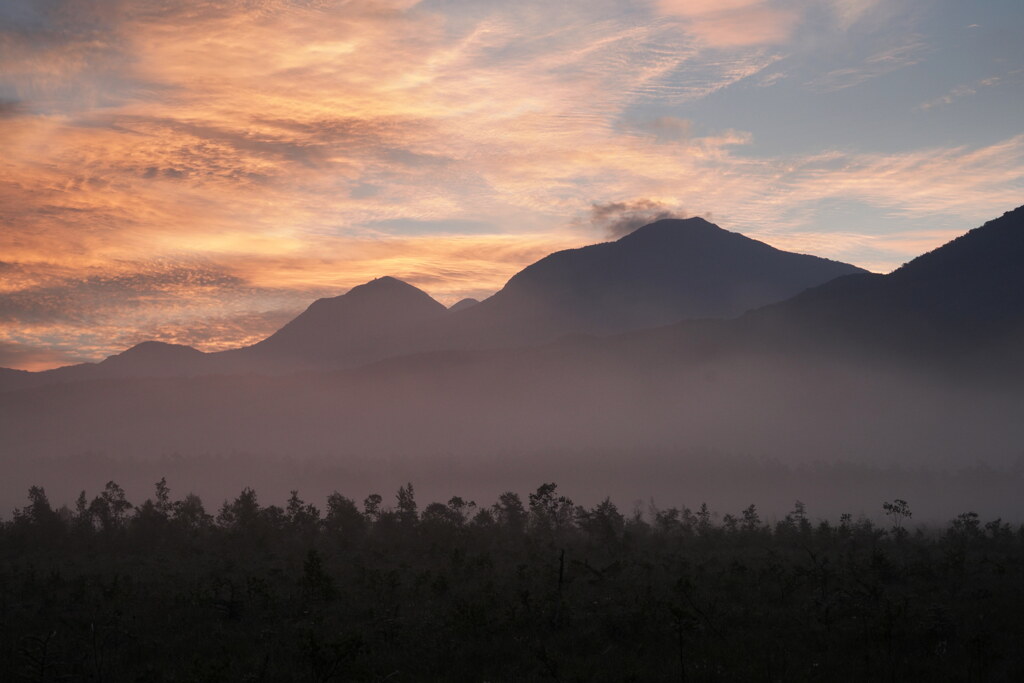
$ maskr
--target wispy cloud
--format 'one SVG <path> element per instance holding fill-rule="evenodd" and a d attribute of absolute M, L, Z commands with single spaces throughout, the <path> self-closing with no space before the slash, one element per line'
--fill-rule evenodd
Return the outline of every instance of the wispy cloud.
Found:
<path fill-rule="evenodd" d="M 953 87 L 945 94 L 939 97 L 923 102 L 919 106 L 920 109 L 926 110 L 945 105 L 951 104 L 955 101 L 962 98 L 977 94 L 979 89 L 995 86 L 1001 83 L 1002 79 L 997 76 L 993 76 L 976 81 L 970 84 L 964 84 Z"/>
<path fill-rule="evenodd" d="M 829 197 L 850 197 L 900 215 L 929 216 L 941 211 L 970 223 L 1019 202 L 1023 161 L 1019 136 L 988 147 L 950 146 L 896 155 L 865 155 L 853 150 L 762 159 L 751 152 L 753 133 L 694 118 L 687 107 L 733 88 L 775 82 L 768 70 L 786 57 L 815 4 L 800 0 L 524 2 L 462 2 L 270 0 L 170 1 L 13 0 L 0 5 L 0 249 L 0 341 L 21 349 L 52 348 L 52 358 L 100 358 L 145 335 L 215 349 L 251 341 L 318 296 L 335 294 L 386 273 L 409 280 L 445 302 L 494 292 L 518 269 L 551 251 L 605 238 L 650 217 L 682 213 L 717 216 L 730 229 L 806 231 L 805 207 Z M 817 89 L 846 88 L 922 59 L 926 40 L 916 37 L 819 78 Z M 841 28 L 860 27 L 882 7 L 867 0 L 835 0 L 826 13 Z M 394 225 L 435 226 L 404 237 Z"/>
<path fill-rule="evenodd" d="M 14 342 L 0 340 L 0 368 L 14 368 L 32 371 L 44 370 L 65 365 L 70 365 L 83 359 L 75 353 L 67 354 L 51 348 L 39 348 L 37 339 L 28 344 L 21 344 Z"/>
<path fill-rule="evenodd" d="M 886 4 L 881 0 L 831 0 L 831 4 L 839 27 L 843 30 L 847 30 L 862 20 L 880 6 Z"/>
<path fill-rule="evenodd" d="M 828 92 L 858 86 L 867 81 L 919 63 L 923 60 L 928 50 L 928 45 L 917 36 L 911 36 L 904 43 L 873 53 L 855 66 L 841 68 L 830 71 L 808 82 L 809 86 L 816 90 Z"/>
<path fill-rule="evenodd" d="M 692 35 L 703 45 L 715 48 L 730 48 L 783 43 L 791 36 L 801 17 L 801 12 L 791 3 L 763 0 L 656 0 L 657 9 L 664 15 L 678 19 L 686 32 Z"/>

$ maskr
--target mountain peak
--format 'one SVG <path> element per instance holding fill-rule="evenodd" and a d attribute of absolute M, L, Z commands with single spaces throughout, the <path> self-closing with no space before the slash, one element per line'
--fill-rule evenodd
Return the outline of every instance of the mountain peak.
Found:
<path fill-rule="evenodd" d="M 395 334 L 408 326 L 443 314 L 448 309 L 421 290 L 392 276 L 383 276 L 354 287 L 344 294 L 334 297 L 318 299 L 301 314 L 271 336 L 250 348 L 265 352 L 272 351 L 288 356 L 336 357 L 346 352 L 363 352 L 390 334 Z"/>
<path fill-rule="evenodd" d="M 108 357 L 104 362 L 127 360 L 140 361 L 158 360 L 162 361 L 176 359 L 196 358 L 205 355 L 200 351 L 187 345 L 162 342 L 158 341 L 143 341 L 118 354 Z"/>
<path fill-rule="evenodd" d="M 692 249 L 713 249 L 720 244 L 723 249 L 742 241 L 757 243 L 757 241 L 740 234 L 726 230 L 700 217 L 693 217 L 685 219 L 671 218 L 661 219 L 641 227 L 619 239 L 616 243 L 635 249 L 648 248 L 656 249 L 686 247 Z"/>
<path fill-rule="evenodd" d="M 620 240 L 640 235 L 645 236 L 656 234 L 665 234 L 685 232 L 720 232 L 725 233 L 729 232 L 701 217 L 695 217 L 686 218 L 668 218 L 660 219 L 643 226 L 624 236 Z"/>
<path fill-rule="evenodd" d="M 547 339 L 564 332 L 607 333 L 669 324 L 685 319 L 734 317 L 748 310 L 785 299 L 805 289 L 844 275 L 863 271 L 857 267 L 817 257 L 785 252 L 759 241 L 725 230 L 700 217 L 684 219 L 662 219 L 644 226 L 618 240 L 554 253 L 517 273 L 500 292 L 480 305 L 480 313 L 499 307 L 517 310 L 547 330 Z M 527 330 L 526 322 L 515 326 Z"/>
<path fill-rule="evenodd" d="M 308 308 L 306 313 L 323 309 L 336 309 L 340 307 L 350 307 L 354 305 L 392 307 L 400 308 L 413 307 L 444 310 L 444 306 L 430 297 L 427 293 L 412 285 L 391 276 L 382 276 L 352 288 L 344 294 L 338 296 L 318 299 Z"/>
<path fill-rule="evenodd" d="M 464 298 L 449 307 L 449 312 L 456 312 L 470 308 L 480 303 L 480 301 L 474 298 Z"/>
<path fill-rule="evenodd" d="M 390 276 L 381 276 L 362 284 L 351 288 L 344 296 L 355 294 L 362 294 L 372 292 L 423 292 L 417 288 L 397 278 Z"/>

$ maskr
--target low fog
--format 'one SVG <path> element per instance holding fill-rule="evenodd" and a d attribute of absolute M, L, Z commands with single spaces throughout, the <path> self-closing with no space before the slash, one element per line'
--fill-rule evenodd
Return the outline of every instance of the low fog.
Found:
<path fill-rule="evenodd" d="M 1020 394 L 990 383 L 967 384 L 951 378 L 824 357 L 790 357 L 780 354 L 725 354 L 671 344 L 659 349 L 646 336 L 623 339 L 573 339 L 535 349 L 421 355 L 326 375 L 215 377 L 94 381 L 0 394 L 0 425 L 4 446 L 2 507 L 22 506 L 29 485 L 43 485 L 55 503 L 71 503 L 83 487 L 92 496 L 111 478 L 126 488 L 133 503 L 150 496 L 153 482 L 164 476 L 179 495 L 197 492 L 211 509 L 251 485 L 267 503 L 283 501 L 293 488 L 315 503 L 335 489 L 357 500 L 377 491 L 388 499 L 404 482 L 413 482 L 423 504 L 457 495 L 489 506 L 505 489 L 526 493 L 551 480 L 579 503 L 594 503 L 609 495 L 622 509 L 708 505 L 721 513 L 736 512 L 753 503 L 767 515 L 783 516 L 799 498 L 814 515 L 836 519 L 840 513 L 880 515 L 882 501 L 900 498 L 910 501 L 917 520 L 942 522 L 970 509 L 987 518 L 1024 519 L 1024 506 L 1019 497 L 1024 430 Z"/>
<path fill-rule="evenodd" d="M 250 485 L 268 502 L 281 502 L 296 488 L 308 501 L 321 501 L 334 489 L 356 500 L 413 482 L 423 504 L 457 495 L 488 506 L 507 489 L 523 495 L 551 481 L 579 503 L 592 504 L 609 495 L 622 509 L 683 506 L 735 513 L 753 503 L 767 516 L 784 516 L 798 499 L 816 516 L 834 518 L 843 513 L 879 516 L 884 500 L 909 501 L 918 521 L 944 522 L 965 511 L 1024 522 L 1024 504 L 1018 496 L 1024 475 L 1024 283 L 1019 266 L 1024 254 L 1024 208 L 1015 210 L 884 276 L 820 258 L 785 253 L 698 219 L 658 221 L 614 242 L 553 254 L 517 274 L 502 291 L 484 302 L 452 312 L 409 284 L 385 277 L 316 304 L 266 341 L 229 354 L 204 354 L 186 347 L 142 345 L 100 364 L 42 373 L 0 374 L 0 509 L 22 506 L 29 485 L 43 485 L 55 503 L 70 503 L 84 487 L 90 496 L 112 479 L 140 503 L 163 476 L 180 496 L 197 492 L 212 510 Z M 692 318 L 660 328 L 666 319 Z"/>

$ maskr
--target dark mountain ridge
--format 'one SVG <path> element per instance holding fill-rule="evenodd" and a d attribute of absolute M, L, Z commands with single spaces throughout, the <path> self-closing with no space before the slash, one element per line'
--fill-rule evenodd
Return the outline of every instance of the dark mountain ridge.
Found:
<path fill-rule="evenodd" d="M 573 333 L 606 335 L 670 324 L 685 319 L 734 317 L 751 309 L 787 298 L 805 289 L 846 274 L 867 272 L 862 269 L 823 258 L 781 251 L 761 242 L 722 229 L 700 218 L 659 220 L 614 241 L 553 253 L 514 275 L 502 290 L 468 311 L 457 322 L 461 338 L 479 347 L 542 343 Z"/>
<path fill-rule="evenodd" d="M 249 347 L 207 354 L 185 347 L 150 342 L 103 361 L 0 380 L 0 387 L 6 388 L 107 377 L 250 373 L 280 373 L 356 366 L 392 357 L 438 350 L 504 348 L 546 343 L 565 335 L 586 334 L 606 335 L 664 325 L 691 318 L 728 318 L 770 302 L 782 300 L 806 288 L 849 273 L 865 272 L 854 266 L 812 256 L 789 253 L 716 226 L 698 217 L 684 220 L 662 219 L 617 240 L 551 254 L 512 277 L 503 289 L 483 302 L 463 301 L 448 309 L 415 287 L 392 277 L 378 278 L 337 297 L 320 299 L 270 337 Z"/>
<path fill-rule="evenodd" d="M 744 316 L 745 333 L 769 340 L 836 346 L 868 353 L 889 353 L 905 359 L 908 355 L 942 356 L 1010 352 L 1024 330 L 1024 207 L 1020 207 L 982 225 L 934 250 L 916 258 L 887 275 L 862 274 L 843 277 L 805 291 L 787 301 L 768 306 Z"/>
<path fill-rule="evenodd" d="M 214 361 L 230 361 L 250 365 L 251 369 L 258 370 L 261 364 L 289 363 L 299 367 L 315 367 L 322 364 L 330 366 L 338 363 L 355 365 L 368 360 L 375 360 L 381 348 L 405 343 L 419 325 L 447 314 L 449 310 L 420 289 L 392 277 L 384 276 L 355 287 L 343 295 L 316 300 L 305 311 L 269 337 L 249 347 L 212 354 Z"/>
<path fill-rule="evenodd" d="M 55 456 L 73 463 L 80 454 L 95 453 L 133 466 L 157 455 L 179 453 L 205 464 L 211 454 L 253 454 L 263 458 L 318 457 L 338 468 L 341 483 L 353 476 L 389 482 L 418 471 L 417 485 L 450 486 L 453 478 L 502 474 L 540 482 L 561 477 L 627 501 L 651 494 L 672 496 L 681 482 L 693 482 L 701 496 L 713 496 L 686 454 L 698 452 L 764 459 L 796 472 L 811 462 L 906 469 L 913 473 L 976 466 L 979 461 L 1015 472 L 1023 443 L 1021 339 L 1013 331 L 1023 312 L 1010 292 L 1011 309 L 989 306 L 988 296 L 1020 278 L 1014 253 L 1022 225 L 1018 209 L 890 275 L 852 275 L 733 319 L 691 321 L 610 336 L 576 334 L 547 344 L 504 349 L 446 350 L 393 357 L 355 367 L 293 375 L 233 375 L 93 380 L 0 393 L 0 456 L 19 477 L 17 494 L 33 483 L 33 469 Z M 881 501 L 901 493 L 883 476 L 870 496 Z M 946 328 L 966 313 L 976 314 L 970 326 Z M 853 485 L 840 466 L 835 491 Z M 735 476 L 722 473 L 723 490 L 735 487 Z M 150 482 L 168 473 L 145 470 Z M 1024 513 L 1015 492 L 1013 513 Z M 937 510 L 950 501 L 935 494 Z"/>

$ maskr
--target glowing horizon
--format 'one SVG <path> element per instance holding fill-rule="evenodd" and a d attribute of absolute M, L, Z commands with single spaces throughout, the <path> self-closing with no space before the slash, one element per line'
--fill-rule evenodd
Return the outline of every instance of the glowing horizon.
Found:
<path fill-rule="evenodd" d="M 621 224 L 665 214 L 695 215 L 776 246 L 886 271 L 1024 202 L 1023 56 L 1019 47 L 1024 8 L 1002 0 L 975 7 L 904 0 L 637 0 L 625 2 L 516 3 L 396 0 L 217 2 L 156 1 L 16 0 L 0 8 L 0 366 L 35 370 L 104 357 L 148 338 L 189 344 L 206 351 L 228 348 L 263 338 L 317 297 L 337 295 L 376 276 L 393 275 L 445 302 L 488 295 L 520 269 L 550 252 L 609 239 Z"/>

